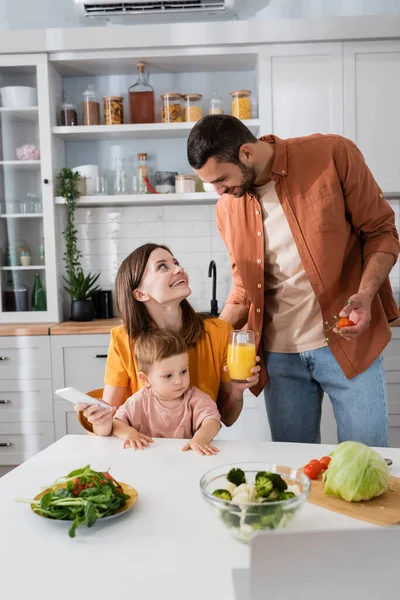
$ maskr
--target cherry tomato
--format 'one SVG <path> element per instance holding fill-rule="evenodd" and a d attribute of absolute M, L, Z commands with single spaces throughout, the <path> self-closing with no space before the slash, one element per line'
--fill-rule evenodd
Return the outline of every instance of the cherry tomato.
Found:
<path fill-rule="evenodd" d="M 325 456 L 321 458 L 319 462 L 320 462 L 325 471 L 327 469 L 331 460 L 331 457 L 327 456 Z"/>
<path fill-rule="evenodd" d="M 339 330 L 340 329 L 344 327 L 350 327 L 355 326 L 355 323 L 349 319 L 347 318 L 341 318 L 337 321 L 336 326 Z"/>
<path fill-rule="evenodd" d="M 311 479 L 317 479 L 319 474 L 320 474 L 320 468 L 315 465 L 309 464 L 307 464 L 304 468 L 303 470 L 305 475 L 306 475 Z"/>
<path fill-rule="evenodd" d="M 321 470 L 321 466 L 320 461 L 316 459 L 313 459 L 307 464 L 314 465 Z"/>

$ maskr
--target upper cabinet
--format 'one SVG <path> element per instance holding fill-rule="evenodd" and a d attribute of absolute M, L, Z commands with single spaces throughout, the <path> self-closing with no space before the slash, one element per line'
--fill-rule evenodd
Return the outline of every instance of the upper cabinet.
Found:
<path fill-rule="evenodd" d="M 0 59 L 0 280 L 0 322 L 14 322 L 57 321 L 59 316 L 57 286 L 56 282 L 54 208 L 51 180 L 51 135 L 49 118 L 48 69 L 47 57 L 43 55 L 2 55 Z"/>
<path fill-rule="evenodd" d="M 344 134 L 355 142 L 362 152 L 369 167 L 384 192 L 389 193 L 396 193 L 400 191 L 400 121 L 399 117 L 400 101 L 400 41 L 388 42 L 361 42 L 344 44 L 344 89 L 345 107 Z"/>
<path fill-rule="evenodd" d="M 343 100 L 342 43 L 325 43 L 274 45 L 260 49 L 259 67 L 260 93 L 260 128 L 263 133 L 273 133 L 283 138 L 301 136 L 317 133 L 343 133 Z"/>

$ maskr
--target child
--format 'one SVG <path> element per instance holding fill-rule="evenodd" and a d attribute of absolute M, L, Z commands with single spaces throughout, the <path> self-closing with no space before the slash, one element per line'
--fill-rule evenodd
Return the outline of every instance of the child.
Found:
<path fill-rule="evenodd" d="M 134 394 L 117 410 L 112 420 L 112 412 L 100 425 L 94 425 L 95 435 L 107 436 L 112 434 L 124 441 L 123 448 L 143 449 L 153 443 L 153 437 L 166 438 L 192 438 L 181 450 L 192 450 L 201 455 L 215 455 L 219 450 L 210 443 L 221 428 L 220 415 L 215 402 L 206 394 L 195 387 L 190 387 L 189 364 L 186 342 L 178 335 L 166 330 L 154 330 L 148 333 L 140 335 L 135 341 L 134 354 L 139 370 L 139 377 L 145 387 Z"/>

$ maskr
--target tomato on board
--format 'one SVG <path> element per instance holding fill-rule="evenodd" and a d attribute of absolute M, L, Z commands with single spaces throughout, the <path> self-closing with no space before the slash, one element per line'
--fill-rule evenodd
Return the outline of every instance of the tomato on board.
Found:
<path fill-rule="evenodd" d="M 319 462 L 323 467 L 325 471 L 328 467 L 331 460 L 331 457 L 327 456 L 325 456 L 321 458 Z"/>
<path fill-rule="evenodd" d="M 314 466 L 315 466 L 315 468 L 319 470 L 319 473 L 322 469 L 322 467 L 320 461 L 316 459 L 312 459 L 308 464 Z"/>
<path fill-rule="evenodd" d="M 307 464 L 304 468 L 303 470 L 305 474 L 306 475 L 311 479 L 317 479 L 320 473 L 320 468 L 315 465 L 309 464 Z"/>

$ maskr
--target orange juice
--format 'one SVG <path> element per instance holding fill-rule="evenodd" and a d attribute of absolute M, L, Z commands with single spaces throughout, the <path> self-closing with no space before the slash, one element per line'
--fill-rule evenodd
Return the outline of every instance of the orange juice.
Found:
<path fill-rule="evenodd" d="M 240 382 L 244 382 L 253 375 L 251 370 L 256 364 L 256 352 L 255 345 L 250 343 L 244 343 L 234 344 L 230 343 L 228 346 L 227 361 L 228 370 L 232 381 Z"/>

